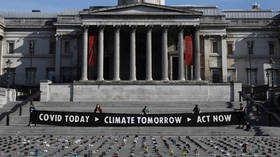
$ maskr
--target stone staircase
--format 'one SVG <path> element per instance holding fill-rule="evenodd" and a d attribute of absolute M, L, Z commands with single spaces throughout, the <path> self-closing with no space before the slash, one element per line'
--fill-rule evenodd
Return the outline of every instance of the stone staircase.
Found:
<path fill-rule="evenodd" d="M 67 127 L 59 127 L 42 125 L 38 125 L 35 127 L 27 127 L 29 120 L 29 103 L 22 107 L 22 116 L 19 116 L 19 111 L 12 113 L 9 118 L 10 120 L 10 126 L 5 126 L 6 122 L 5 117 L 0 123 L 1 127 L 0 131 L 0 135 L 14 135 L 18 134 L 29 135 L 40 135 L 44 134 L 65 135 L 79 135 L 83 136 L 88 135 L 136 135 L 134 134 L 143 135 L 152 135 L 156 136 L 163 135 L 177 136 L 182 135 L 189 135 L 196 136 L 200 135 L 209 136 L 236 136 L 267 135 L 265 131 L 260 127 L 256 129 L 252 129 L 251 131 L 245 131 L 242 129 L 237 129 L 237 126 L 217 127 L 141 127 L 124 127 L 120 128 L 106 127 L 89 128 Z M 202 112 L 214 112 L 233 111 L 239 108 L 239 103 L 213 102 L 47 102 L 33 102 L 38 110 L 62 111 L 77 112 L 93 112 L 96 104 L 100 104 L 104 113 L 141 113 L 143 106 L 147 105 L 151 112 L 149 113 L 190 113 L 195 105 L 198 104 Z M 7 110 L 13 107 L 17 102 L 10 103 L 1 108 L 1 111 Z"/>
<path fill-rule="evenodd" d="M 202 112 L 217 112 L 232 111 L 238 108 L 237 103 L 213 102 L 140 102 L 142 103 L 136 102 L 33 102 L 37 110 L 61 111 L 78 112 L 93 112 L 96 104 L 100 104 L 102 108 L 104 113 L 140 113 L 146 104 L 150 110 L 150 113 L 191 113 L 195 104 L 198 104 Z M 10 125 L 22 126 L 26 126 L 29 121 L 29 103 L 22 107 L 22 116 L 19 116 L 19 111 L 14 112 L 10 116 Z M 8 110 L 13 107 L 17 102 L 5 105 L 3 109 Z M 0 123 L 0 125 L 5 125 L 7 121 L 3 120 Z"/>

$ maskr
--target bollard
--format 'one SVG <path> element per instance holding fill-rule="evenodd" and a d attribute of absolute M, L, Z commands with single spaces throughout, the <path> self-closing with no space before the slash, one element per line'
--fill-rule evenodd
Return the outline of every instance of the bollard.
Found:
<path fill-rule="evenodd" d="M 268 116 L 269 120 L 268 118 L 269 122 L 269 126 L 272 126 L 272 118 L 271 114 L 268 114 L 269 118 Z"/>
<path fill-rule="evenodd" d="M 242 98 L 241 91 L 239 91 L 239 92 L 239 101 L 240 103 Z"/>
<path fill-rule="evenodd" d="M 19 115 L 20 116 L 22 116 L 22 105 L 20 103 Z"/>
<path fill-rule="evenodd" d="M 9 112 L 7 115 L 6 122 L 6 126 L 9 126 Z"/>

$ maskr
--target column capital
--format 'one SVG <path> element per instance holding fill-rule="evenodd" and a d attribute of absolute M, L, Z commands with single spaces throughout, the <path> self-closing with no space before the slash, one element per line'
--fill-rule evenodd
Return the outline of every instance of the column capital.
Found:
<path fill-rule="evenodd" d="M 56 33 L 55 35 L 56 39 L 61 39 L 63 35 L 62 33 Z"/>
<path fill-rule="evenodd" d="M 100 30 L 106 29 L 105 28 L 105 26 L 103 25 L 99 25 L 96 27 Z"/>
<path fill-rule="evenodd" d="M 145 28 L 150 29 L 151 29 L 155 26 L 151 25 L 145 25 Z"/>
<path fill-rule="evenodd" d="M 89 25 L 82 25 L 83 29 L 88 29 L 89 27 Z"/>
<path fill-rule="evenodd" d="M 200 29 L 200 25 L 194 25 L 194 29 L 197 31 L 201 30 Z"/>
<path fill-rule="evenodd" d="M 221 34 L 223 35 L 220 35 L 222 39 L 226 39 L 227 37 L 227 35 L 225 34 Z"/>
<path fill-rule="evenodd" d="M 167 29 L 171 26 L 167 25 L 161 25 L 161 28 L 166 29 Z"/>
<path fill-rule="evenodd" d="M 185 29 L 187 27 L 180 25 L 175 26 L 179 29 Z"/>
<path fill-rule="evenodd" d="M 112 26 L 116 29 L 119 29 L 123 26 L 119 25 L 114 25 Z"/>
<path fill-rule="evenodd" d="M 136 30 L 137 26 L 133 25 L 129 25 L 129 28 L 132 30 Z"/>
<path fill-rule="evenodd" d="M 210 35 L 205 35 L 204 33 L 203 38 L 205 39 L 209 39 L 210 37 Z"/>

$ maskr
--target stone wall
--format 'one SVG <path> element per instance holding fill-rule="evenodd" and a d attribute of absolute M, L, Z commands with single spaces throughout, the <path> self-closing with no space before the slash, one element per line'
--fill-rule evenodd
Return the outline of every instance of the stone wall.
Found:
<path fill-rule="evenodd" d="M 238 101 L 239 99 L 238 91 L 241 91 L 241 83 L 223 84 L 195 83 L 151 83 L 147 84 L 115 83 L 104 83 L 100 84 L 96 83 L 81 82 L 77 82 L 72 84 L 52 84 L 51 81 L 41 81 L 40 89 L 42 93 L 41 94 L 41 101 L 45 102 L 48 101 L 58 102 L 65 101 L 83 102 L 104 101 L 163 101 L 172 102 L 179 101 L 223 101 L 227 102 L 232 101 Z"/>
<path fill-rule="evenodd" d="M 9 90 L 6 88 L 0 88 L 0 108 L 1 108 L 6 104 L 9 102 L 13 102 L 16 101 L 16 90 L 14 89 L 9 89 Z"/>

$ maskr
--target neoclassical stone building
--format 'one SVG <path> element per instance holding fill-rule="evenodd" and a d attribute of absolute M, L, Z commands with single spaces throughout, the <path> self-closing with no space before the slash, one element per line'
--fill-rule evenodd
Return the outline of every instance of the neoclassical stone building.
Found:
<path fill-rule="evenodd" d="M 214 6 L 166 6 L 164 0 L 119 0 L 117 6 L 92 6 L 87 9 L 79 10 L 67 10 L 57 13 L 47 13 L 36 10 L 24 13 L 14 12 L 0 12 L 0 73 L 3 82 L 9 74 L 10 85 L 17 85 L 38 86 L 41 80 L 51 80 L 56 83 L 70 83 L 74 81 L 84 81 L 91 80 L 101 82 L 105 80 L 120 81 L 150 81 L 154 80 L 183 82 L 188 80 L 205 81 L 217 83 L 224 83 L 234 81 L 239 81 L 246 85 L 261 85 L 269 83 L 278 84 L 280 79 L 279 62 L 280 53 L 279 34 L 279 12 L 261 9 L 255 4 L 251 10 L 228 10 L 222 11 Z"/>

